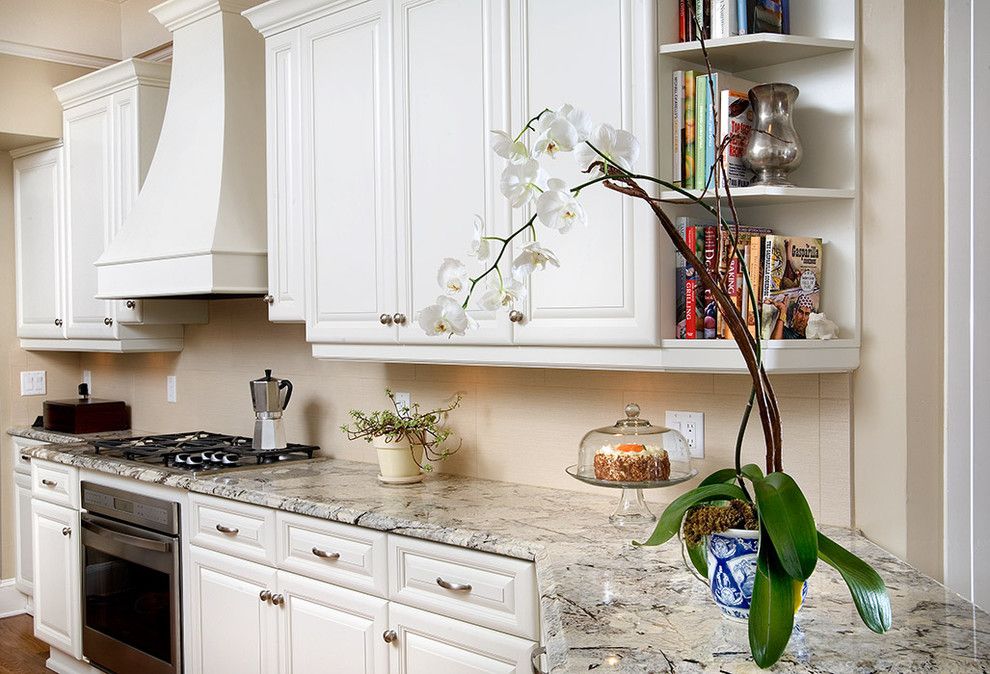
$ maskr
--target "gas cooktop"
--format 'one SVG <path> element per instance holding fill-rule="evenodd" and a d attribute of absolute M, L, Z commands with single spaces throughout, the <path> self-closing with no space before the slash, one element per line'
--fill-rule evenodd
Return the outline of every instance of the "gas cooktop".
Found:
<path fill-rule="evenodd" d="M 180 470 L 187 470 L 194 473 L 219 471 L 309 459 L 320 447 L 290 443 L 283 449 L 252 449 L 252 438 L 197 431 L 192 432 L 116 439 L 101 439 L 92 442 L 97 454 Z"/>

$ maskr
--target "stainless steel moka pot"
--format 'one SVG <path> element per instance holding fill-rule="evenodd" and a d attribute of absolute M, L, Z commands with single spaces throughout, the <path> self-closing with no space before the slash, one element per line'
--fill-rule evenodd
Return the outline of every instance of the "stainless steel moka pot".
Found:
<path fill-rule="evenodd" d="M 252 447 L 260 450 L 283 449 L 287 446 L 282 420 L 282 413 L 289 403 L 292 391 L 292 383 L 288 380 L 273 378 L 270 369 L 266 369 L 264 377 L 250 381 L 251 396 L 256 418 Z"/>

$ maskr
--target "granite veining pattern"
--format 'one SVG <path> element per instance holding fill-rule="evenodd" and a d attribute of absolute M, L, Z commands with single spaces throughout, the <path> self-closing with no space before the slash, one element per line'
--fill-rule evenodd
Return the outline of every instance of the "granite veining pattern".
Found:
<path fill-rule="evenodd" d="M 195 478 L 176 470 L 150 469 L 139 464 L 96 457 L 87 444 L 30 447 L 34 457 L 326 519 L 533 561 L 536 566 L 549 662 L 553 672 L 759 672 L 749 656 L 746 625 L 723 619 L 703 584 L 686 569 L 676 545 L 636 549 L 629 540 L 647 536 L 649 530 L 617 530 L 606 522 L 613 503 L 611 498 L 447 475 L 434 475 L 417 485 L 398 487 L 377 484 L 376 465 L 324 459 Z M 874 565 L 886 580 L 893 605 L 893 629 L 886 635 L 875 635 L 862 624 L 840 576 L 824 563 L 811 579 L 807 601 L 798 615 L 789 648 L 773 671 L 829 673 L 890 672 L 990 672 L 990 616 L 849 529 L 827 528 L 825 533 Z"/>

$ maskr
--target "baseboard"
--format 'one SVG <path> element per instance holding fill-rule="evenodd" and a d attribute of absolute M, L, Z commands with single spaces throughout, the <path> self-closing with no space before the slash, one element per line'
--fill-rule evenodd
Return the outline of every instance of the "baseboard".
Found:
<path fill-rule="evenodd" d="M 4 618 L 22 614 L 26 612 L 27 598 L 15 587 L 15 581 L 12 577 L 11 579 L 0 580 L 0 618 Z"/>
<path fill-rule="evenodd" d="M 51 648 L 49 657 L 46 663 L 46 668 L 58 674 L 106 674 L 85 662 L 78 660 L 67 654 L 54 648 Z"/>

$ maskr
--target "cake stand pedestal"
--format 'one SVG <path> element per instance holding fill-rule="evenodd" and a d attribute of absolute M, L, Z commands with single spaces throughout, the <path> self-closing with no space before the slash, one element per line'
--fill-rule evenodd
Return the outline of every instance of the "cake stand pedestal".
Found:
<path fill-rule="evenodd" d="M 621 489 L 619 501 L 615 510 L 609 517 L 609 521 L 617 527 L 636 526 L 657 522 L 657 516 L 651 512 L 644 498 L 644 489 L 652 489 L 668 487 L 687 481 L 697 475 L 697 470 L 693 469 L 685 473 L 671 473 L 669 480 L 632 482 L 601 480 L 594 477 L 593 469 L 589 472 L 581 471 L 577 465 L 566 467 L 565 472 L 572 477 L 582 482 L 612 489 Z"/>

